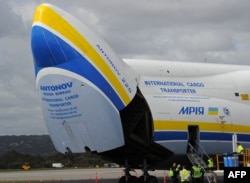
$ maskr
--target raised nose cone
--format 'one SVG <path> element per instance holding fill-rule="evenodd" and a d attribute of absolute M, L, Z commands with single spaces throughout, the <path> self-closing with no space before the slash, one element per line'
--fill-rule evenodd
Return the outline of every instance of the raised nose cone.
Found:
<path fill-rule="evenodd" d="M 76 152 L 84 152 L 86 148 L 92 151 L 102 152 L 111 150 L 120 147 L 124 145 L 124 139 L 122 125 L 119 111 L 125 108 L 133 98 L 136 92 L 136 83 L 134 78 L 125 64 L 100 37 L 78 20 L 66 12 L 52 5 L 46 4 L 42 4 L 35 11 L 32 29 L 31 44 L 34 62 L 37 89 L 40 94 L 44 118 L 52 140 L 57 150 L 61 152 L 69 151 Z"/>
<path fill-rule="evenodd" d="M 38 69 L 46 67 L 56 66 L 65 63 L 65 62 L 74 60 L 82 56 L 79 53 L 71 44 L 71 43 L 66 41 L 67 37 L 71 37 L 73 32 L 77 32 L 62 16 L 55 11 L 51 5 L 44 4 L 38 7 L 35 12 L 34 16 L 32 29 L 31 34 L 31 47 L 33 55 L 34 63 L 35 67 Z"/>
<path fill-rule="evenodd" d="M 36 76 L 39 71 L 43 68 L 50 67 L 56 67 L 66 69 L 85 77 L 96 85 L 113 101 L 118 109 L 119 110 L 123 109 L 132 99 L 135 95 L 136 91 L 136 82 L 130 70 L 127 66 L 100 37 L 74 17 L 62 10 L 54 6 L 46 4 L 43 4 L 38 7 L 35 12 L 33 22 L 31 40 L 31 45 L 33 56 Z"/>

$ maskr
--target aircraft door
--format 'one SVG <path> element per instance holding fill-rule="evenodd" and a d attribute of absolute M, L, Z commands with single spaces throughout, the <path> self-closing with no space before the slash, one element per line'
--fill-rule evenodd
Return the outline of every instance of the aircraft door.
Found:
<path fill-rule="evenodd" d="M 199 148 L 199 142 L 200 138 L 199 127 L 198 125 L 189 125 L 188 128 L 188 140 L 187 149 L 187 153 L 194 153 L 198 152 Z"/>

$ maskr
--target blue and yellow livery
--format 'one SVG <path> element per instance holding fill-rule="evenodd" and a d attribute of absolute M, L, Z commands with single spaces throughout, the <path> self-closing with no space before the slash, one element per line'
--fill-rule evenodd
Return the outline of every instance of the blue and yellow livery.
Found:
<path fill-rule="evenodd" d="M 36 9 L 33 21 L 31 40 L 31 44 L 33 55 L 37 87 L 40 92 L 46 121 L 49 130 L 59 151 L 63 151 L 71 146 L 71 151 L 82 152 L 87 147 L 99 151 L 104 151 L 111 147 L 122 146 L 124 143 L 122 132 L 121 120 L 118 112 L 124 108 L 130 103 L 136 92 L 136 84 L 133 76 L 122 61 L 117 57 L 109 46 L 85 26 L 69 14 L 49 4 L 43 4 Z M 93 137 L 88 133 L 84 133 L 76 138 L 69 137 L 69 129 L 72 131 L 82 129 L 89 132 L 88 122 L 92 124 L 94 128 L 99 128 L 101 124 L 105 126 L 102 130 L 95 130 L 95 133 L 101 133 L 106 128 L 112 130 L 113 132 L 98 137 Z M 65 135 L 57 136 L 58 126 L 62 124 L 68 124 L 68 129 L 62 130 Z M 101 139 L 109 138 L 113 139 L 108 147 L 100 145 Z M 98 123 L 94 119 L 90 117 L 90 113 L 98 119 Z M 78 142 L 85 138 L 87 145 L 83 143 Z M 93 104 L 101 98 L 102 103 Z M 91 96 L 84 94 L 86 92 L 90 93 Z M 73 146 L 68 144 L 75 141 Z M 68 86 L 63 88 L 62 86 Z"/>
<path fill-rule="evenodd" d="M 84 24 L 61 9 L 49 4 L 42 4 L 35 11 L 32 29 L 31 46 L 33 55 L 37 90 L 40 95 L 44 117 L 52 140 L 57 150 L 63 152 L 81 153 L 87 151 L 95 152 L 116 162 L 130 164 L 131 167 L 136 167 L 145 162 L 154 168 L 174 154 L 186 154 L 189 150 L 189 143 L 198 151 L 201 146 L 210 154 L 234 151 L 233 147 L 232 136 L 237 136 L 237 141 L 242 143 L 245 148 L 250 147 L 250 102 L 249 98 L 250 92 L 250 66 L 243 66 L 165 61 L 147 60 L 121 60 L 104 41 Z"/>

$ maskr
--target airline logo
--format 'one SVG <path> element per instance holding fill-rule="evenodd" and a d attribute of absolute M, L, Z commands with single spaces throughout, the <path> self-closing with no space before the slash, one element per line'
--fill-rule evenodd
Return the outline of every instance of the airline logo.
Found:
<path fill-rule="evenodd" d="M 208 110 L 208 115 L 218 115 L 218 107 L 209 107 Z"/>
<path fill-rule="evenodd" d="M 229 116 L 230 114 L 230 112 L 228 108 L 225 107 L 224 106 L 223 111 L 226 116 Z"/>
<path fill-rule="evenodd" d="M 181 115 L 204 115 L 205 113 L 205 107 L 199 106 L 182 106 L 178 114 Z M 208 107 L 208 111 L 207 114 L 210 115 L 217 115 L 219 114 L 219 110 L 218 107 Z M 229 115 L 229 111 L 225 111 L 228 113 Z"/>
<path fill-rule="evenodd" d="M 182 106 L 182 107 L 179 112 L 179 114 L 184 115 L 204 115 L 205 108 L 204 107 L 188 106 Z"/>

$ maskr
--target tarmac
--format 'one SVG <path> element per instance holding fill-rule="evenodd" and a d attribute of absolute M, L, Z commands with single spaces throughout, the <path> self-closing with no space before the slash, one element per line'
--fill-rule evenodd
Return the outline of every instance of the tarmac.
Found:
<path fill-rule="evenodd" d="M 118 183 L 119 178 L 123 175 L 123 168 L 105 168 L 83 169 L 78 168 L 72 169 L 61 169 L 57 169 L 45 170 L 32 170 L 6 171 L 0 172 L 0 182 L 9 181 L 13 183 L 20 181 L 26 181 L 28 183 L 36 181 L 40 183 L 42 182 L 49 183 L 55 182 L 72 183 L 84 183 L 82 182 L 91 183 Z M 149 172 L 149 174 L 157 177 L 159 183 L 166 183 L 171 182 L 167 175 L 169 171 L 165 170 L 157 170 L 155 171 Z M 217 183 L 223 183 L 223 171 L 215 171 L 217 175 Z M 130 174 L 138 177 L 142 174 L 141 170 L 136 170 Z M 203 181 L 205 183 L 208 181 Z"/>

